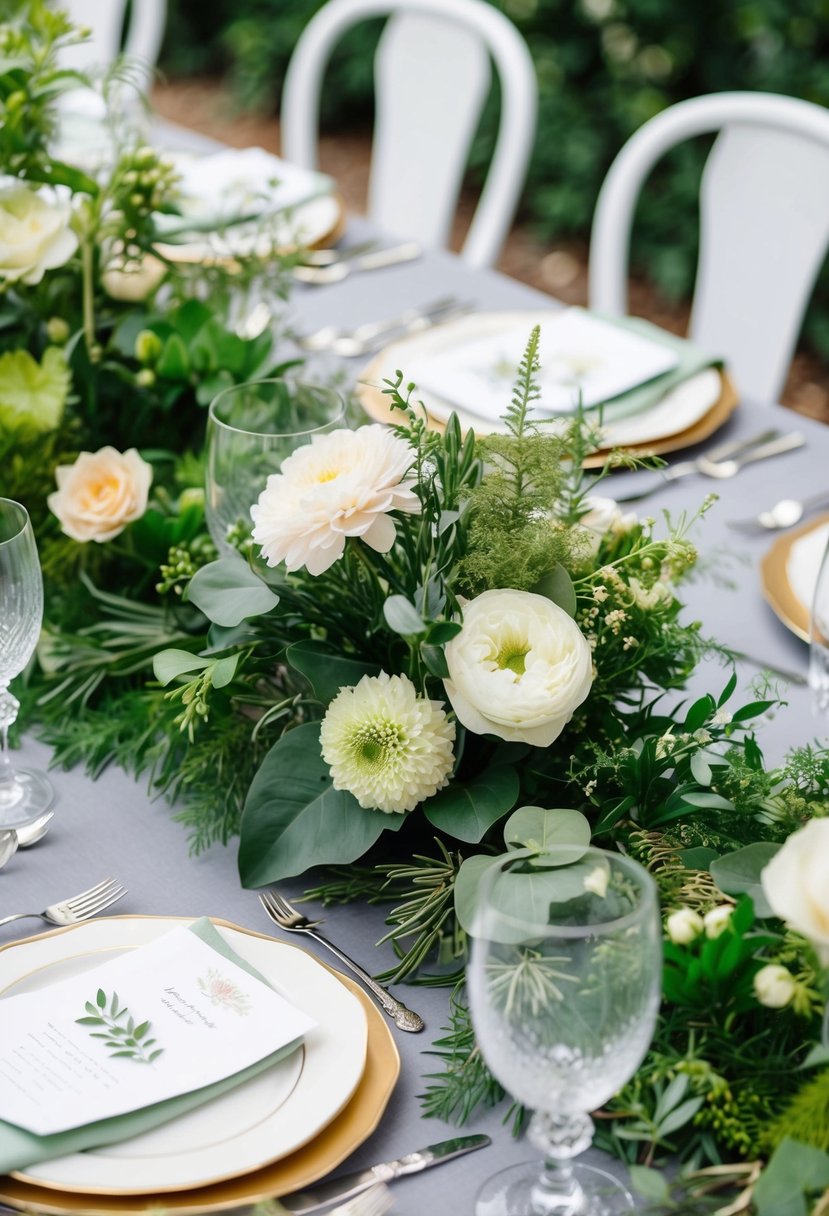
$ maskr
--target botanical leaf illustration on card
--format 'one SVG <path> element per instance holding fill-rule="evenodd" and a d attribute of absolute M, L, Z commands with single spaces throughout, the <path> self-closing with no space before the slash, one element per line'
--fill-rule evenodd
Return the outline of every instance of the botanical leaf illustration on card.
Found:
<path fill-rule="evenodd" d="M 118 996 L 114 991 L 110 998 L 99 988 L 94 1002 L 85 1002 L 86 1016 L 76 1019 L 77 1024 L 89 1027 L 90 1037 L 102 1040 L 113 1058 L 125 1058 L 140 1063 L 150 1064 L 161 1055 L 164 1049 L 158 1046 L 156 1038 L 150 1037 L 151 1023 L 147 1021 L 137 1023 L 127 1007 L 120 1004 Z"/>
<path fill-rule="evenodd" d="M 209 969 L 205 978 L 199 977 L 197 982 L 200 989 L 213 1005 L 221 1005 L 235 1012 L 241 1016 L 246 1016 L 250 1008 L 250 999 L 235 983 L 225 977 L 218 971 L 214 969 Z"/>

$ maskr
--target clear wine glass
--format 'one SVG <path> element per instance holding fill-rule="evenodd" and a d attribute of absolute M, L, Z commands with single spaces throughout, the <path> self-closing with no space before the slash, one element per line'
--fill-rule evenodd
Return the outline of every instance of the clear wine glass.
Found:
<path fill-rule="evenodd" d="M 829 544 L 828 542 L 819 568 L 810 615 L 810 639 L 809 683 L 812 693 L 812 712 L 816 717 L 829 718 Z"/>
<path fill-rule="evenodd" d="M 210 404 L 207 428 L 206 519 L 209 532 L 221 555 L 226 556 L 238 550 L 250 536 L 252 529 L 250 510 L 264 488 L 270 474 L 278 472 L 283 460 L 297 448 L 314 437 L 345 425 L 344 404 L 341 395 L 328 387 L 282 378 L 250 382 L 225 389 Z"/>
<path fill-rule="evenodd" d="M 471 1012 L 478 1045 L 493 1075 L 511 1095 L 534 1112 L 527 1135 L 545 1160 L 511 1167 L 486 1182 L 477 1199 L 476 1216 L 597 1216 L 634 1210 L 630 1194 L 618 1180 L 605 1171 L 572 1162 L 591 1145 L 594 1128 L 589 1112 L 602 1106 L 637 1071 L 651 1040 L 661 998 L 661 926 L 655 882 L 641 866 L 622 855 L 593 848 L 563 846 L 555 855 L 555 865 L 539 865 L 522 853 L 496 863 L 484 875 L 479 886 L 468 983 Z"/>
<path fill-rule="evenodd" d="M 43 612 L 43 587 L 37 549 L 28 513 L 22 505 L 10 499 L 0 498 L 0 829 L 23 827 L 37 820 L 51 804 L 55 793 L 45 774 L 31 769 L 14 769 L 8 750 L 8 730 L 17 718 L 20 703 L 9 690 L 10 681 L 22 672 L 32 655 L 39 637 Z"/>

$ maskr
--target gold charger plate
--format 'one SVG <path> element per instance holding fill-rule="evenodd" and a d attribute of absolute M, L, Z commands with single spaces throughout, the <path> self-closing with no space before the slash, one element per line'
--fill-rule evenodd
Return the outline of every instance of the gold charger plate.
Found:
<path fill-rule="evenodd" d="M 704 441 L 726 422 L 740 402 L 735 385 L 726 371 L 720 371 L 722 391 L 714 405 L 696 422 L 688 428 L 652 441 L 628 445 L 620 449 L 641 456 L 660 455 L 677 451 Z M 364 369 L 355 388 L 356 395 L 366 413 L 377 422 L 399 424 L 400 414 L 390 408 L 388 396 L 383 393 L 380 383 L 386 370 L 384 353 L 380 351 Z M 606 462 L 610 449 L 600 449 L 584 461 L 584 468 L 601 468 Z M 446 425 L 426 412 L 430 428 L 442 433 Z"/>
<path fill-rule="evenodd" d="M 802 537 L 829 523 L 829 514 L 823 514 L 776 539 L 761 560 L 760 569 L 762 592 L 765 599 L 779 620 L 792 632 L 803 641 L 809 642 L 810 620 L 810 608 L 795 593 L 788 579 L 788 560 L 794 544 Z"/>
<path fill-rule="evenodd" d="M 311 1142 L 293 1154 L 259 1170 L 214 1185 L 182 1191 L 106 1196 L 36 1186 L 9 1176 L 0 1178 L 0 1201 L 14 1207 L 61 1216 L 82 1213 L 92 1216 L 116 1216 L 156 1209 L 195 1216 L 199 1213 L 218 1212 L 265 1201 L 311 1185 L 335 1169 L 374 1132 L 393 1092 L 400 1070 L 399 1054 L 387 1022 L 360 986 L 354 981 L 315 959 L 358 997 L 367 1018 L 367 1047 L 364 1073 L 348 1105 Z M 210 918 L 214 923 L 263 940 L 272 940 L 269 935 L 253 931 L 220 918 Z M 24 939 L 28 942 L 69 932 L 76 928 L 72 926 Z M 10 949 L 21 943 L 12 942 L 0 949 Z"/>

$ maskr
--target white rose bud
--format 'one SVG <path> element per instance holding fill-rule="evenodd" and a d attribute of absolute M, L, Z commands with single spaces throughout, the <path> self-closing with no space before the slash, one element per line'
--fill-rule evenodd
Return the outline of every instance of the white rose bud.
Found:
<path fill-rule="evenodd" d="M 493 589 L 484 592 L 464 605 L 462 631 L 444 647 L 449 675 L 443 686 L 460 722 L 476 735 L 490 734 L 511 742 L 523 742 L 546 748 L 560 735 L 577 707 L 588 697 L 592 682 L 592 651 L 577 624 L 562 608 L 543 596 L 523 591 Z"/>
<path fill-rule="evenodd" d="M 703 924 L 706 936 L 710 939 L 716 939 L 723 933 L 730 923 L 734 907 L 730 905 L 720 905 L 705 913 Z"/>
<path fill-rule="evenodd" d="M 674 945 L 686 945 L 691 943 L 703 932 L 704 926 L 703 919 L 691 908 L 683 907 L 670 914 L 667 919 L 666 927 L 669 938 Z"/>
<path fill-rule="evenodd" d="M 774 913 L 794 929 L 810 940 L 825 963 L 829 964 L 829 819 L 822 818 L 812 820 L 789 837 L 778 852 L 761 872 L 762 888 Z"/>
<path fill-rule="evenodd" d="M 796 989 L 796 981 L 789 971 L 781 965 L 769 964 L 759 970 L 756 974 L 753 981 L 754 991 L 759 1003 L 769 1008 L 780 1009 L 789 1004 L 793 997 Z"/>

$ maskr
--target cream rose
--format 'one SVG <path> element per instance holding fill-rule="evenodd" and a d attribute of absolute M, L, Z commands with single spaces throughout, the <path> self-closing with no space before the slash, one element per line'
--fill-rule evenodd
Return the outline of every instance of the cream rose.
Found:
<path fill-rule="evenodd" d="M 0 191 L 0 281 L 21 282 L 30 286 L 41 281 L 46 270 L 64 265 L 76 250 L 78 242 L 70 227 L 70 212 L 67 206 L 49 202 L 25 186 L 16 186 Z"/>
<path fill-rule="evenodd" d="M 56 468 L 57 491 L 47 497 L 49 508 L 57 517 L 65 534 L 80 542 L 94 541 L 101 543 L 111 540 L 121 532 L 127 524 L 141 517 L 145 513 L 153 470 L 134 448 L 122 453 L 111 447 L 105 447 L 94 453 L 82 452 L 73 465 Z"/>
<path fill-rule="evenodd" d="M 465 604 L 462 631 L 444 647 L 450 678 L 444 681 L 446 692 L 460 722 L 475 734 L 492 734 L 506 740 L 546 747 L 558 737 L 576 709 L 587 697 L 592 683 L 592 658 L 590 648 L 574 620 L 562 609 L 542 595 L 513 590 L 489 590 Z"/>
<path fill-rule="evenodd" d="M 791 835 L 761 873 L 762 888 L 774 913 L 815 945 L 825 963 L 829 963 L 829 818 L 812 820 Z"/>

